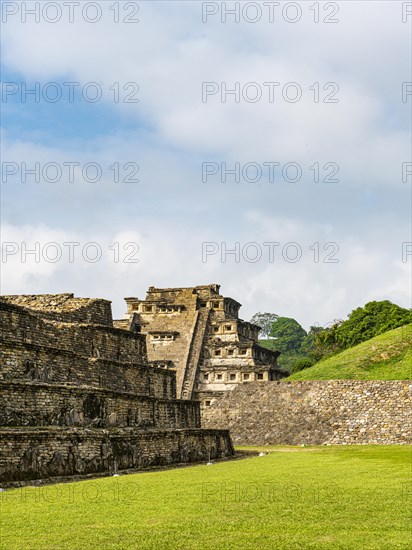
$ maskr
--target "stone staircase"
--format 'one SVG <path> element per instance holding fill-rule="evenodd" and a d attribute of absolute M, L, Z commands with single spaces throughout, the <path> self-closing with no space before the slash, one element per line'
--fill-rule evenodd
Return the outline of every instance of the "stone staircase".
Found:
<path fill-rule="evenodd" d="M 182 384 L 179 399 L 193 399 L 194 390 L 198 368 L 200 362 L 201 354 L 206 333 L 207 324 L 210 316 L 211 310 L 207 309 L 201 309 L 197 311 L 197 313 L 194 328 L 189 350 L 186 364 L 182 379 Z"/>

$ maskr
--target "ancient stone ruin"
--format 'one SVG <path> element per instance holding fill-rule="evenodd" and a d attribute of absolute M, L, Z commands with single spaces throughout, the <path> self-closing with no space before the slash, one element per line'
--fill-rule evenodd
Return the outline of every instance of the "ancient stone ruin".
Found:
<path fill-rule="evenodd" d="M 128 308 L 125 320 L 114 322 L 130 330 L 139 330 L 147 336 L 147 350 L 150 363 L 162 367 L 167 370 L 175 370 L 177 375 L 177 395 L 183 399 L 199 399 L 204 407 L 210 406 L 215 398 L 221 396 L 223 392 L 233 390 L 239 384 L 255 381 L 267 382 L 277 380 L 286 375 L 277 366 L 277 359 L 279 352 L 266 349 L 258 345 L 258 334 L 260 327 L 238 318 L 240 304 L 231 298 L 222 296 L 219 292 L 220 286 L 215 284 L 185 288 L 169 288 L 163 289 L 150 287 L 145 300 L 134 298 L 125 298 Z"/>
<path fill-rule="evenodd" d="M 132 324 L 113 322 L 110 302 L 102 299 L 79 299 L 68 293 L 59 295 L 3 296 L 0 300 L 1 319 L 0 420 L 0 482 L 2 487 L 31 480 L 105 473 L 208 460 L 233 455 L 233 447 L 227 430 L 201 429 L 199 402 L 176 399 L 176 371 L 160 368 L 153 361 L 149 366 L 147 358 L 146 336 L 133 315 Z M 210 315 L 196 314 L 185 307 L 193 304 L 193 299 L 175 308 L 170 318 L 181 315 L 197 319 L 196 328 L 202 335 L 201 322 Z M 176 334 L 175 323 L 164 329 L 173 342 L 179 338 L 186 339 L 190 335 Z M 180 359 L 192 365 L 198 350 L 191 347 L 191 359 Z M 176 348 L 176 355 L 169 359 L 178 362 L 179 352 Z M 154 328 L 149 340 L 161 331 Z M 178 384 L 184 383 L 177 372 Z"/>

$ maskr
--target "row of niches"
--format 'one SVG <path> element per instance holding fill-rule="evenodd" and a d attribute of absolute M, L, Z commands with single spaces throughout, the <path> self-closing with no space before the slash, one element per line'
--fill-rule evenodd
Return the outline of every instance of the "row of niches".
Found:
<path fill-rule="evenodd" d="M 266 361 L 271 364 L 273 362 L 273 358 L 271 355 L 273 352 L 264 348 L 247 348 L 225 347 L 223 348 L 216 348 L 209 351 L 209 358 L 220 358 L 245 357 L 252 358 L 256 360 L 261 360 Z"/>
<path fill-rule="evenodd" d="M 235 347 L 231 348 L 227 347 L 225 348 L 219 348 L 210 350 L 209 355 L 211 358 L 216 357 L 252 357 L 252 348 L 237 348 Z"/>
<path fill-rule="evenodd" d="M 179 333 L 175 332 L 150 332 L 150 341 L 154 343 L 165 342 L 170 342 L 175 340 Z"/>
<path fill-rule="evenodd" d="M 204 372 L 202 375 L 201 380 L 202 383 L 237 383 L 249 381 L 269 381 L 269 372 L 216 372 L 208 373 Z"/>
<path fill-rule="evenodd" d="M 153 304 L 149 304 L 139 304 L 138 310 L 142 313 L 156 314 L 159 313 L 163 314 L 180 313 L 186 308 L 182 305 L 172 304 L 165 305 Z"/>
<path fill-rule="evenodd" d="M 200 308 L 204 308 L 215 309 L 215 310 L 220 309 L 224 309 L 224 304 L 223 300 L 219 301 L 201 301 L 199 302 L 199 306 Z"/>
<path fill-rule="evenodd" d="M 227 298 L 222 298 L 218 300 L 214 299 L 210 300 L 200 300 L 198 303 L 200 309 L 209 309 L 217 311 L 223 311 L 226 313 L 236 317 L 238 316 L 239 305 L 235 305 L 231 299 Z"/>
<path fill-rule="evenodd" d="M 212 331 L 214 334 L 229 333 L 237 332 L 237 327 L 235 323 L 231 324 L 224 323 L 222 324 L 216 324 L 212 326 Z"/>
<path fill-rule="evenodd" d="M 256 341 L 258 338 L 258 329 L 253 327 L 248 323 L 239 320 L 235 321 L 227 321 L 219 323 L 213 323 L 211 331 L 213 336 L 217 336 L 231 334 L 236 334 Z"/>

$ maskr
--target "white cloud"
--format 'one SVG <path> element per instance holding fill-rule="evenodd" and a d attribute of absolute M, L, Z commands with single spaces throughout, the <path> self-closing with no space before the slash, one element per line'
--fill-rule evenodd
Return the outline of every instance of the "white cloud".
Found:
<path fill-rule="evenodd" d="M 391 261 L 391 255 L 380 249 L 367 249 L 350 239 L 339 243 L 339 250 L 332 248 L 322 250 L 327 230 L 319 224 L 308 225 L 298 221 L 285 223 L 281 220 L 272 221 L 261 218 L 262 223 L 249 224 L 253 216 L 244 218 L 238 257 L 228 252 L 236 248 L 236 240 L 220 236 L 218 230 L 210 242 L 217 243 L 217 254 L 202 257 L 202 231 L 193 230 L 189 235 L 184 227 L 171 227 L 167 233 L 152 221 L 146 228 L 146 235 L 130 230 L 115 233 L 104 227 L 98 232 L 60 231 L 43 225 L 31 226 L 14 226 L 7 223 L 2 230 L 2 243 L 16 243 L 16 253 L 3 257 L 3 278 L 2 293 L 23 293 L 74 292 L 78 295 L 111 298 L 116 318 L 123 315 L 123 297 L 133 295 L 143 296 L 148 286 L 190 286 L 198 284 L 221 283 L 223 294 L 232 296 L 244 305 L 240 315 L 248 319 L 257 311 L 271 311 L 296 318 L 307 328 L 314 323 L 324 324 L 338 317 L 344 318 L 354 308 L 370 300 L 390 299 L 408 308 L 410 281 L 406 264 Z M 36 241 L 39 249 L 38 259 L 30 253 L 24 263 L 23 242 L 29 250 L 34 250 Z M 102 258 L 95 263 L 86 260 L 95 256 L 95 247 L 90 242 L 98 243 Z M 309 235 L 320 242 L 319 261 L 315 262 L 315 251 Z M 63 257 L 56 263 L 46 261 L 44 257 L 54 258 L 57 245 Z M 269 247 L 262 244 L 270 240 L 279 242 L 279 246 L 273 246 L 274 257 L 269 256 Z M 70 263 L 68 242 L 81 244 L 72 248 L 74 261 Z M 328 258 L 338 259 L 338 263 L 324 263 L 327 253 L 336 252 Z M 261 257 L 257 262 L 252 261 L 260 247 Z M 297 250 L 301 257 L 299 261 L 293 262 Z M 47 243 L 57 243 L 49 248 Z M 228 251 L 224 255 L 224 245 Z"/>
<path fill-rule="evenodd" d="M 292 25 L 280 20 L 273 24 L 222 24 L 217 17 L 209 24 L 201 23 L 201 2 L 141 2 L 138 24 L 113 24 L 107 2 L 101 23 L 22 24 L 16 16 L 3 28 L 3 50 L 6 67 L 23 80 L 99 82 L 104 90 L 104 108 L 137 125 L 128 135 L 96 135 L 93 139 L 59 140 L 52 146 L 44 144 L 41 134 L 29 131 L 6 137 L 3 159 L 10 162 L 99 162 L 106 170 L 99 184 L 85 183 L 78 169 L 73 184 L 22 184 L 15 181 L 4 185 L 4 241 L 98 241 L 107 253 L 99 263 L 22 263 L 17 255 L 3 265 L 3 292 L 64 292 L 113 298 L 117 317 L 122 313 L 122 296 L 144 293 L 149 285 L 165 286 L 222 283 L 222 291 L 243 302 L 245 319 L 260 309 L 294 317 L 306 325 L 331 321 L 370 299 L 388 298 L 407 306 L 410 289 L 408 265 L 400 263 L 400 242 L 408 240 L 409 192 L 401 178 L 401 164 L 409 158 L 409 135 L 404 113 L 411 107 L 401 101 L 401 82 L 409 79 L 409 27 L 401 22 L 400 4 L 390 2 L 340 3 L 339 24 L 315 24 L 307 3 L 302 3 L 303 21 Z M 294 184 L 201 182 L 201 162 L 298 162 L 305 171 L 301 182 Z M 217 255 L 204 264 L 201 260 L 201 242 L 233 243 L 298 242 L 305 254 L 300 262 L 222 262 Z M 202 103 L 201 86 L 204 81 L 229 84 L 255 82 L 280 82 L 274 103 L 220 102 L 217 95 Z M 330 160 L 339 164 L 339 185 L 314 184 L 309 166 L 317 161 L 322 165 Z M 114 184 L 108 166 L 131 161 L 139 163 L 139 185 Z M 140 245 L 138 264 L 113 263 L 109 247 L 115 242 L 136 242 Z M 109 86 L 114 82 L 139 82 L 139 104 L 114 103 Z M 314 243 L 338 242 L 340 248 L 338 264 L 314 263 L 311 247 Z M 339 103 L 314 103 L 312 83 L 319 82 L 322 95 L 324 82 L 337 82 Z M 278 92 L 286 82 L 299 82 L 304 97 L 297 103 L 287 103 Z"/>
<path fill-rule="evenodd" d="M 140 104 L 117 104 L 126 114 L 146 120 L 162 140 L 199 154 L 220 153 L 230 158 L 258 160 L 338 160 L 351 180 L 357 174 L 362 179 L 371 170 L 374 184 L 394 185 L 400 181 L 392 176 L 393 171 L 408 155 L 407 129 L 384 129 L 386 93 L 396 102 L 395 109 L 402 112 L 401 84 L 407 77 L 409 59 L 405 51 L 409 37 L 399 15 L 385 2 L 371 3 L 367 6 L 351 3 L 341 4 L 338 24 L 312 24 L 313 13 L 305 7 L 302 21 L 294 26 L 281 21 L 276 24 L 221 24 L 218 18 L 210 18 L 211 24 L 201 24 L 201 4 L 175 2 L 171 4 L 143 2 L 140 11 L 140 24 L 111 24 L 107 4 L 103 3 L 105 18 L 95 25 L 76 23 L 76 40 L 71 24 L 18 24 L 18 18 L 11 18 L 5 29 L 4 47 L 6 64 L 12 69 L 34 79 L 73 78 L 83 84 L 93 81 L 101 83 L 107 103 L 112 103 L 113 93 L 107 89 L 114 82 L 138 82 L 140 86 Z M 205 103 L 201 102 L 201 86 L 203 81 L 225 82 L 230 89 L 236 83 L 257 82 L 266 96 L 265 82 L 281 82 L 275 90 L 276 102 L 234 103 L 230 96 L 224 105 L 214 96 Z M 290 104 L 282 98 L 281 91 L 287 82 L 298 82 L 302 89 L 302 101 Z M 321 99 L 334 88 L 321 89 L 328 82 L 339 83 L 338 104 L 324 104 Z M 319 81 L 321 102 L 313 103 L 313 91 L 308 88 Z"/>

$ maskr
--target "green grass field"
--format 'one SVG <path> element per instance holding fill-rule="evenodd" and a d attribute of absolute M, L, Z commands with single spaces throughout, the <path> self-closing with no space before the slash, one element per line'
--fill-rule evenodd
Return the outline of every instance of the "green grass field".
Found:
<path fill-rule="evenodd" d="M 376 380 L 403 380 L 412 378 L 412 324 L 410 324 L 387 332 L 317 363 L 311 367 L 303 370 L 292 375 L 284 380 L 318 380 L 341 379 Z"/>
<path fill-rule="evenodd" d="M 407 549 L 412 544 L 411 531 L 411 447 L 393 446 L 343 446 L 339 447 L 265 447 L 266 456 L 170 470 L 151 472 L 36 488 L 28 487 L 0 493 L 1 508 L 0 547 L 4 549 L 179 549 L 374 549 Z"/>

